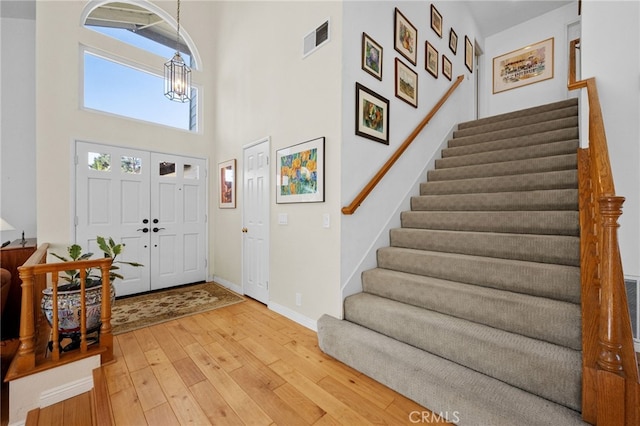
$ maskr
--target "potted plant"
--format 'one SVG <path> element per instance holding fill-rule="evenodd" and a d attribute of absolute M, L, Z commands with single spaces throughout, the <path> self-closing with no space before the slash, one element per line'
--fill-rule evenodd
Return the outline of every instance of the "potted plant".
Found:
<path fill-rule="evenodd" d="M 78 347 L 81 323 L 81 296 L 80 270 L 67 270 L 61 277 L 67 284 L 58 285 L 58 307 L 58 327 L 60 339 L 71 338 L 72 342 L 63 348 L 63 351 Z M 101 323 L 102 281 L 100 272 L 88 268 L 86 275 L 85 290 L 86 324 L 87 334 L 98 333 Z M 116 244 L 112 238 L 106 238 L 98 236 L 96 240 L 100 249 L 104 252 L 104 256 L 112 259 L 110 270 L 110 287 L 111 303 L 115 301 L 115 290 L 112 284 L 115 279 L 123 279 L 122 275 L 117 272 L 120 268 L 117 264 L 125 264 L 135 267 L 143 266 L 142 264 L 116 260 L 125 246 L 121 243 Z M 81 246 L 74 244 L 67 248 L 68 257 L 52 253 L 53 256 L 64 262 L 87 260 L 94 255 L 90 252 L 84 253 Z M 51 327 L 53 319 L 53 288 L 45 288 L 43 292 L 43 298 L 41 304 L 42 311 Z"/>

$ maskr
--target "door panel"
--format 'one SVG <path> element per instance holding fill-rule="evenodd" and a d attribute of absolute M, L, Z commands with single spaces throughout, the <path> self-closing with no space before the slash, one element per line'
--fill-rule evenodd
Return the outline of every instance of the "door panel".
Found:
<path fill-rule="evenodd" d="M 244 149 L 243 190 L 243 293 L 263 303 L 268 303 L 269 297 L 268 287 L 269 281 L 269 187 L 269 164 L 268 160 L 269 146 L 269 138 Z"/>

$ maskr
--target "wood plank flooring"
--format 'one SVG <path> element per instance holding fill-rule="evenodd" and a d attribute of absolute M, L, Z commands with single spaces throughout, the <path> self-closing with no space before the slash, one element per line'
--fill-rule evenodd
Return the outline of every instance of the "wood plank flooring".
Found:
<path fill-rule="evenodd" d="M 315 333 L 271 311 L 256 301 L 248 300 L 238 304 L 119 335 L 114 340 L 115 362 L 103 367 L 116 424 L 125 426 L 154 425 L 308 425 L 392 425 L 415 424 L 417 413 L 427 412 L 423 407 L 322 353 L 318 347 Z"/>

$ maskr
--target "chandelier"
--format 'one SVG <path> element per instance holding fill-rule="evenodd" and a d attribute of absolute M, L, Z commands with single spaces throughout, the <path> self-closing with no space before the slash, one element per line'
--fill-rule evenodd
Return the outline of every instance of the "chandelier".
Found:
<path fill-rule="evenodd" d="M 191 94 L 191 69 L 185 63 L 179 52 L 180 28 L 180 0 L 177 0 L 177 22 L 176 45 L 176 51 L 172 59 L 164 64 L 165 96 L 171 100 L 181 102 L 186 102 L 190 100 Z"/>

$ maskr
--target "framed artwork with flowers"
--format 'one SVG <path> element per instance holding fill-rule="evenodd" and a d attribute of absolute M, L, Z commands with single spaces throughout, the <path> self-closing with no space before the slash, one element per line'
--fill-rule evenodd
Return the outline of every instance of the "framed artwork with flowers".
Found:
<path fill-rule="evenodd" d="M 418 39 L 416 27 L 402 14 L 398 8 L 395 8 L 394 33 L 394 48 L 411 63 L 415 66 L 417 63 L 417 39 Z"/>
<path fill-rule="evenodd" d="M 277 150 L 276 155 L 276 203 L 324 202 L 324 153 L 325 137 L 320 137 L 315 139 Z"/>
<path fill-rule="evenodd" d="M 389 144 L 389 101 L 385 98 L 362 85 L 356 82 L 355 134 L 387 145 Z"/>
<path fill-rule="evenodd" d="M 383 48 L 370 37 L 370 36 L 363 32 L 362 39 L 362 69 L 372 75 L 379 80 L 382 80 Z"/>

